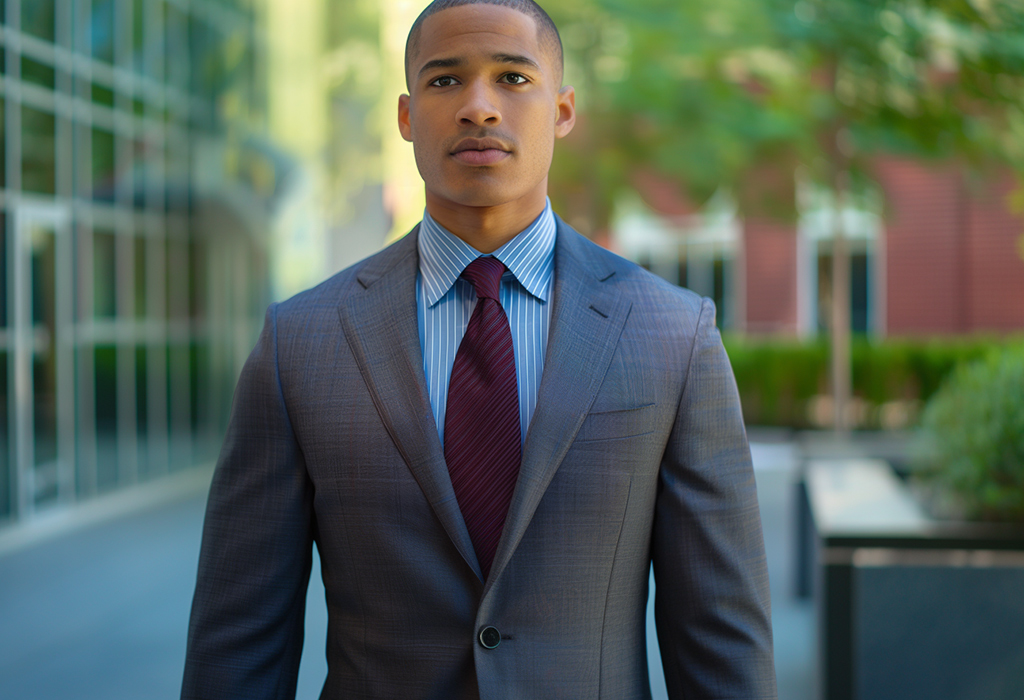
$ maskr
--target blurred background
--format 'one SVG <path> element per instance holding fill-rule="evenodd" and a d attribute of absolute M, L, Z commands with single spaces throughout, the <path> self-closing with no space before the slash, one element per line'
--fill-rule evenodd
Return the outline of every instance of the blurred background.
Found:
<path fill-rule="evenodd" d="M 406 233 L 423 214 L 422 182 L 395 125 L 405 37 L 425 0 L 0 0 L 0 618 L 0 697 L 174 697 L 180 672 L 205 489 L 227 420 L 235 379 L 258 334 L 266 305 L 309 287 Z M 820 677 L 813 604 L 793 596 L 798 483 L 810 458 L 884 457 L 904 479 L 928 403 L 965 364 L 1017 346 L 1024 325 L 1024 7 L 1016 0 L 546 0 L 566 47 L 566 82 L 575 86 L 579 119 L 573 134 L 557 145 L 550 185 L 555 210 L 579 231 L 670 281 L 712 298 L 733 364 L 753 445 L 772 570 L 779 672 L 784 698 L 817 698 Z M 302 685 L 314 696 L 322 677 L 322 589 L 311 594 L 312 653 Z"/>

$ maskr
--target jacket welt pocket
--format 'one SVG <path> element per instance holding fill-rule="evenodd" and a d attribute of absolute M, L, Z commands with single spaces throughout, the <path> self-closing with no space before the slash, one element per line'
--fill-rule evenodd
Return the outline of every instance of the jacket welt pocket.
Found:
<path fill-rule="evenodd" d="M 622 410 L 602 411 L 589 413 L 586 417 L 577 436 L 577 441 L 588 441 L 620 439 L 645 434 L 653 431 L 656 407 L 654 403 Z"/>

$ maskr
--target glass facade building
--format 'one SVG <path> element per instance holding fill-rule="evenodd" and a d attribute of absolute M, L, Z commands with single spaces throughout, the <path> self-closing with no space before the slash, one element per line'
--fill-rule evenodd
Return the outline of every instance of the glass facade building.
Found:
<path fill-rule="evenodd" d="M 272 208 L 276 178 L 274 156 L 261 146 L 260 46 L 254 13 L 247 3 L 209 0 L 0 0 L 0 369 L 0 523 L 26 519 L 32 514 L 214 458 L 225 425 L 235 379 L 258 331 L 267 301 L 265 213 Z"/>

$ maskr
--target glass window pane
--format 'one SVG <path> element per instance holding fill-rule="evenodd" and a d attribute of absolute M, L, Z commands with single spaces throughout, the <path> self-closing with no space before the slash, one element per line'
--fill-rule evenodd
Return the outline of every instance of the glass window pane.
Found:
<path fill-rule="evenodd" d="M 145 473 L 147 465 L 148 409 L 148 383 L 147 350 L 145 346 L 136 346 L 135 376 L 136 400 L 136 422 L 138 453 L 138 462 L 140 466 L 140 472 Z"/>
<path fill-rule="evenodd" d="M 110 346 L 95 347 L 94 362 L 95 392 L 95 415 L 97 458 L 97 482 L 100 490 L 116 485 L 117 479 L 117 416 L 116 347 Z"/>
<path fill-rule="evenodd" d="M 12 482 L 8 457 L 9 453 L 8 444 L 8 346 L 4 343 L 0 348 L 0 483 L 0 520 L 10 515 L 11 494 L 9 488 Z M 0 212 L 0 326 L 7 327 L 7 286 L 6 229 L 7 217 L 4 212 Z"/>
<path fill-rule="evenodd" d="M 32 319 L 33 327 L 44 327 L 51 336 L 55 328 L 55 317 L 56 309 L 54 296 L 55 288 L 55 243 L 53 231 L 42 228 L 36 228 L 32 231 L 31 242 L 31 273 Z"/>
<path fill-rule="evenodd" d="M 93 234 L 93 292 L 94 318 L 112 318 L 116 316 L 116 238 L 112 232 L 96 230 Z"/>
<path fill-rule="evenodd" d="M 199 413 L 206 413 L 209 406 L 201 401 L 201 394 L 209 384 L 208 380 L 209 358 L 209 349 L 207 344 L 195 341 L 191 344 L 190 361 L 191 422 L 190 426 L 194 435 L 206 416 L 201 417 Z"/>
<path fill-rule="evenodd" d="M 133 144 L 132 182 L 134 207 L 141 208 L 145 207 L 146 181 L 146 171 L 149 166 L 148 158 L 147 145 L 144 141 L 135 141 Z"/>
<path fill-rule="evenodd" d="M 204 319 L 206 315 L 206 291 L 204 283 L 206 278 L 203 272 L 206 262 L 204 245 L 196 240 L 190 240 L 188 244 L 189 268 L 187 274 L 189 298 L 189 314 L 192 319 Z M 179 270 L 178 274 L 185 272 Z"/>
<path fill-rule="evenodd" d="M 91 15 L 89 21 L 89 31 L 92 54 L 96 59 L 110 63 L 114 62 L 114 30 L 115 4 L 114 0 L 93 0 L 91 7 Z"/>
<path fill-rule="evenodd" d="M 148 240 L 149 262 L 157 279 L 152 282 L 155 292 L 148 300 L 147 314 L 150 318 L 164 320 L 168 318 L 168 293 L 166 275 L 166 268 L 168 257 L 168 243 L 165 237 L 158 237 Z M 147 269 L 147 278 L 151 273 Z"/>
<path fill-rule="evenodd" d="M 55 191 L 55 115 L 26 107 L 22 107 L 22 188 L 27 191 L 52 195 Z"/>
<path fill-rule="evenodd" d="M 73 291 L 76 322 L 91 320 L 92 316 L 92 299 L 91 276 L 89 269 L 92 258 L 92 249 L 91 234 L 83 223 L 77 222 L 74 228 L 74 234 L 72 244 L 72 255 L 74 262 L 75 278 Z"/>
<path fill-rule="evenodd" d="M 163 3 L 165 16 L 166 66 L 165 76 L 168 83 L 172 85 L 183 89 L 187 87 L 187 73 L 188 42 L 187 25 L 184 13 L 179 9 L 168 2 Z"/>
<path fill-rule="evenodd" d="M 166 48 L 165 34 L 166 8 L 163 0 L 146 0 L 143 4 L 145 14 L 142 15 L 144 23 L 143 48 L 141 52 L 144 56 L 141 70 L 146 76 L 157 79 L 163 78 L 163 66 L 167 57 L 164 55 Z"/>
<path fill-rule="evenodd" d="M 170 460 L 172 467 L 186 466 L 192 463 L 190 407 L 191 403 L 189 395 L 190 379 L 190 354 L 188 345 L 169 345 L 168 352 L 167 393 L 170 421 Z"/>
<path fill-rule="evenodd" d="M 851 271 L 850 275 L 851 291 L 851 327 L 854 333 L 867 333 L 869 329 L 869 292 L 870 259 L 866 252 L 851 253 Z"/>
<path fill-rule="evenodd" d="M 144 66 L 145 50 L 145 6 L 149 4 L 142 1 L 144 0 L 133 0 L 132 11 L 132 65 L 134 70 L 139 73 L 143 72 Z"/>
<path fill-rule="evenodd" d="M 56 70 L 51 66 L 37 61 L 22 55 L 21 62 L 21 76 L 23 81 L 39 85 L 51 89 L 55 89 L 56 79 Z"/>
<path fill-rule="evenodd" d="M 139 319 L 146 317 L 148 310 L 146 300 L 146 248 L 147 240 L 141 236 L 134 239 L 134 316 Z"/>
<path fill-rule="evenodd" d="M 831 255 L 819 252 L 817 262 L 818 304 L 816 324 L 819 332 L 826 332 L 830 329 L 831 309 L 831 301 L 832 297 L 831 290 L 832 285 L 831 280 Z"/>
<path fill-rule="evenodd" d="M 113 133 L 104 130 L 93 128 L 92 133 L 92 187 L 93 199 L 105 201 L 113 201 L 115 190 L 115 141 Z"/>
<path fill-rule="evenodd" d="M 38 465 L 54 462 L 57 457 L 57 402 L 56 379 L 56 243 L 54 231 L 43 228 L 35 228 L 31 235 L 31 311 L 33 338 L 34 461 Z"/>
<path fill-rule="evenodd" d="M 7 263 L 6 228 L 7 216 L 2 212 L 0 212 L 0 327 L 7 328 Z M 0 374 L 6 375 L 6 365 L 0 364 Z"/>
<path fill-rule="evenodd" d="M 55 38 L 55 0 L 21 0 L 21 18 L 22 30 L 44 40 L 53 42 Z"/>
<path fill-rule="evenodd" d="M 167 307 L 167 317 L 174 321 L 182 321 L 188 318 L 188 301 L 187 248 L 183 236 L 177 235 L 167 240 L 167 251 L 165 259 L 165 276 Z M 174 219 L 170 221 L 171 230 L 177 232 L 184 226 Z"/>
<path fill-rule="evenodd" d="M 94 82 L 91 87 L 91 98 L 94 103 L 113 108 L 115 103 L 114 92 L 109 88 Z"/>
<path fill-rule="evenodd" d="M 164 159 L 165 177 L 172 190 L 168 194 L 169 211 L 186 211 L 188 207 L 187 197 L 188 193 L 189 170 L 188 153 L 188 141 L 184 139 L 173 139 L 167 146 Z"/>
<path fill-rule="evenodd" d="M 0 96 L 0 187 L 6 187 L 6 128 L 5 124 L 6 110 L 5 99 Z M 0 50 L 0 56 L 4 55 L 6 51 Z"/>

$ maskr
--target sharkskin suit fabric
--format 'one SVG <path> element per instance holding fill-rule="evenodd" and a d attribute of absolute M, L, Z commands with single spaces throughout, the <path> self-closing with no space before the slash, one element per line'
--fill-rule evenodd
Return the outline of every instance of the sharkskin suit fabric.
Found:
<path fill-rule="evenodd" d="M 536 410 L 523 447 L 521 470 L 489 576 L 484 580 L 450 482 L 424 379 L 416 316 L 417 232 L 306 292 L 269 308 L 263 332 L 239 379 L 230 424 L 210 492 L 191 619 L 182 699 L 293 698 L 303 640 L 303 616 L 313 543 L 319 550 L 329 618 L 324 699 L 440 700 L 649 699 L 645 634 L 648 569 L 654 562 L 658 635 L 671 699 L 776 699 L 767 574 L 754 479 L 734 378 L 714 323 L 714 305 L 592 244 L 558 220 L 549 344 Z M 477 638 L 486 625 L 501 632 L 498 648 L 486 649 Z"/>

